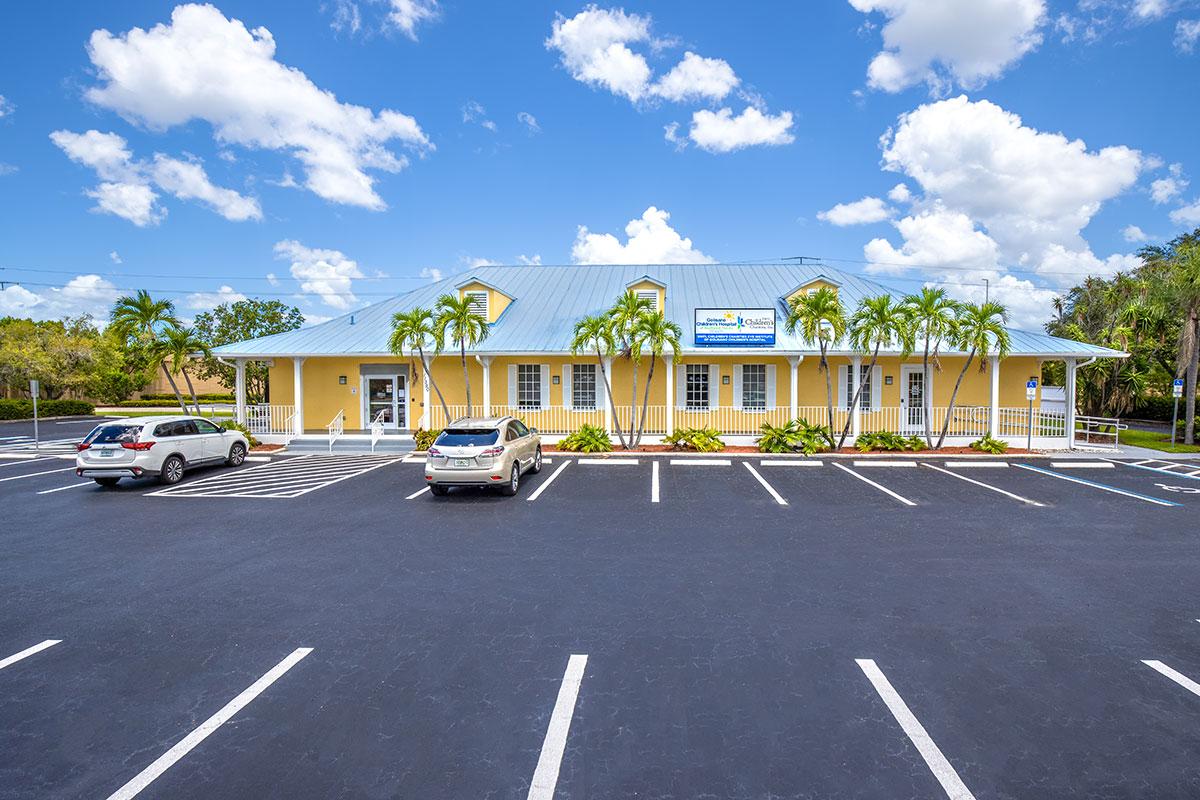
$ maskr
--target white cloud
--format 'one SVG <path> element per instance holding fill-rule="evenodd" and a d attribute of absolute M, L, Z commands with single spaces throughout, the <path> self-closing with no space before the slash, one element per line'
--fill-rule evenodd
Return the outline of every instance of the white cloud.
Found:
<path fill-rule="evenodd" d="M 319 89 L 300 71 L 275 61 L 275 40 L 263 26 L 249 32 L 241 21 L 226 19 L 214 6 L 181 5 L 174 9 L 170 25 L 158 25 L 148 31 L 136 27 L 117 37 L 103 29 L 93 32 L 87 49 L 102 84 L 86 91 L 87 100 L 157 131 L 203 119 L 211 124 L 220 144 L 289 152 L 304 165 L 307 188 L 328 201 L 376 209 L 386 208 L 366 170 L 401 171 L 408 163 L 407 156 L 395 154 L 385 146 L 393 141 L 421 153 L 434 148 L 414 118 L 389 109 L 375 113 L 364 107 L 338 102 L 331 92 Z"/>
<path fill-rule="evenodd" d="M 945 94 L 954 83 L 969 89 L 978 88 L 1002 74 L 1017 61 L 1041 43 L 1039 28 L 1045 20 L 1045 0 L 976 0 L 949 2 L 930 2 L 926 0 L 849 0 L 852 6 L 863 13 L 880 12 L 888 19 L 882 30 L 884 48 L 875 56 L 868 69 L 868 83 L 871 87 L 893 93 L 924 82 L 935 95 Z"/>
<path fill-rule="evenodd" d="M 1151 183 L 1151 196 L 1155 204 L 1163 204 L 1180 195 L 1190 182 L 1183 176 L 1183 167 L 1181 163 L 1173 163 L 1168 167 L 1169 177 L 1156 180 Z"/>
<path fill-rule="evenodd" d="M 866 271 L 873 273 L 897 274 L 911 267 L 923 268 L 937 274 L 938 268 L 974 269 L 989 273 L 996 272 L 999 256 L 999 246 L 988 235 L 976 229 L 972 220 L 966 214 L 948 210 L 939 204 L 935 204 L 930 208 L 893 222 L 903 239 L 903 245 L 898 249 L 885 239 L 875 238 L 864 247 L 865 256 L 870 262 Z"/>
<path fill-rule="evenodd" d="M 322 324 L 334 318 L 331 316 L 320 315 L 303 312 L 304 320 L 304 326 Z"/>
<path fill-rule="evenodd" d="M 1004 275 L 990 281 L 990 285 L 946 285 L 948 293 L 956 299 L 967 302 L 980 303 L 987 299 L 1001 303 L 1009 311 L 1008 326 L 1014 329 L 1038 332 L 1043 332 L 1043 325 L 1053 314 L 1053 300 L 1060 294 L 1055 290 L 1036 286 L 1033 282 L 1010 275 Z"/>
<path fill-rule="evenodd" d="M 231 221 L 259 219 L 263 216 L 257 199 L 243 196 L 234 191 L 213 185 L 202 167 L 197 163 L 182 161 L 156 153 L 151 162 L 134 160 L 124 138 L 114 133 L 101 133 L 93 129 L 81 134 L 61 130 L 51 133 L 50 138 L 73 161 L 93 168 L 104 182 L 86 194 L 98 200 L 96 209 L 128 219 L 138 226 L 157 224 L 167 211 L 157 206 L 158 195 L 150 186 L 156 186 L 182 200 L 197 199 Z"/>
<path fill-rule="evenodd" d="M 1166 15 L 1170 9 L 1172 4 L 1167 0 L 1135 0 L 1132 11 L 1133 15 L 1137 18 L 1143 20 L 1151 20 L 1158 19 Z"/>
<path fill-rule="evenodd" d="M 1173 211 L 1169 214 L 1171 221 L 1179 225 L 1200 226 L 1200 198 L 1197 198 L 1191 205 L 1185 206 Z"/>
<path fill-rule="evenodd" d="M 1175 47 L 1182 52 L 1189 53 L 1193 52 L 1197 41 L 1200 37 L 1200 19 L 1186 20 L 1180 19 L 1176 25 L 1175 34 L 1173 42 Z"/>
<path fill-rule="evenodd" d="M 334 30 L 343 31 L 348 31 L 352 34 L 358 33 L 362 25 L 361 14 L 357 3 L 346 0 L 337 0 L 331 25 Z"/>
<path fill-rule="evenodd" d="M 16 109 L 3 95 L 0 95 L 0 117 L 2 117 L 12 113 Z"/>
<path fill-rule="evenodd" d="M 4 162 L 0 162 L 0 176 L 8 175 L 19 171 L 19 167 Z"/>
<path fill-rule="evenodd" d="M 391 8 L 387 16 L 389 23 L 412 40 L 417 41 L 416 30 L 417 25 L 424 22 L 431 22 L 437 19 L 439 15 L 439 8 L 437 0 L 388 0 Z"/>
<path fill-rule="evenodd" d="M 531 258 L 521 253 L 518 257 L 519 263 L 526 265 L 541 265 L 542 261 L 540 254 L 534 254 Z"/>
<path fill-rule="evenodd" d="M 441 280 L 445 277 L 440 269 L 427 267 L 422 269 L 419 275 L 424 278 L 429 278 L 431 282 L 436 282 Z"/>
<path fill-rule="evenodd" d="M 486 117 L 486 110 L 477 101 L 471 100 L 462 107 L 462 121 L 465 123 L 472 123 L 478 121 L 481 126 L 493 132 L 497 130 L 497 125 Z"/>
<path fill-rule="evenodd" d="M 124 263 L 116 251 L 111 251 L 109 254 L 109 258 L 116 264 Z"/>
<path fill-rule="evenodd" d="M 198 311 L 206 311 L 211 310 L 222 304 L 244 301 L 248 299 L 244 294 L 237 292 L 227 285 L 223 285 L 215 292 L 199 292 L 188 294 L 181 304 L 186 308 Z"/>
<path fill-rule="evenodd" d="M 906 183 L 901 182 L 888 191 L 888 198 L 897 203 L 908 203 L 912 198 L 911 192 Z"/>
<path fill-rule="evenodd" d="M 1129 225 L 1122 231 L 1125 241 L 1133 243 L 1143 242 L 1148 240 L 1149 236 L 1145 233 L 1137 225 Z"/>
<path fill-rule="evenodd" d="M 673 145 L 676 151 L 682 151 L 687 147 L 688 139 L 678 135 L 679 122 L 672 122 L 664 126 L 664 139 Z"/>
<path fill-rule="evenodd" d="M 651 205 L 640 218 L 630 221 L 625 228 L 628 241 L 624 244 L 610 234 L 591 234 L 586 226 L 579 226 L 571 255 L 574 263 L 587 264 L 711 263 L 715 260 L 693 247 L 691 239 L 681 237 L 667 222 L 671 215 Z"/>
<path fill-rule="evenodd" d="M 838 204 L 827 211 L 822 211 L 817 214 L 818 219 L 840 227 L 853 225 L 877 223 L 889 219 L 892 215 L 892 210 L 879 198 L 867 196 L 856 202 L 845 204 Z"/>
<path fill-rule="evenodd" d="M 273 287 L 278 287 L 281 283 L 278 279 L 274 273 L 267 273 L 266 277 L 269 284 Z"/>
<path fill-rule="evenodd" d="M 698 99 L 721 100 L 739 85 L 740 81 L 729 64 L 721 59 L 702 57 L 690 51 L 686 51 L 683 59 L 669 72 L 658 80 L 650 89 L 653 94 L 671 101 L 679 102 Z"/>
<path fill-rule="evenodd" d="M 645 57 L 630 50 L 628 42 L 651 42 L 649 17 L 625 13 L 623 9 L 601 9 L 592 4 L 569 20 L 556 12 L 551 35 L 545 42 L 546 48 L 559 51 L 561 63 L 575 79 L 593 87 L 601 87 L 636 102 L 647 94 L 651 72 Z"/>
<path fill-rule="evenodd" d="M 765 115 L 756 108 L 748 107 L 737 117 L 732 117 L 732 109 L 727 107 L 715 112 L 705 109 L 694 112 L 689 133 L 691 140 L 699 147 L 713 153 L 724 153 L 755 145 L 777 146 L 791 143 L 795 137 L 789 132 L 793 122 L 792 112 L 782 112 L 775 116 Z"/>
<path fill-rule="evenodd" d="M 0 317 L 6 316 L 27 317 L 37 320 L 53 320 L 68 316 L 77 316 L 89 314 L 101 322 L 107 318 L 109 306 L 122 294 L 111 282 L 95 274 L 73 277 L 64 287 L 43 289 L 38 292 L 31 291 L 19 285 L 10 285 L 0 291 Z"/>
<path fill-rule="evenodd" d="M 491 266 L 500 266 L 502 262 L 480 257 L 465 257 L 464 260 L 468 269 L 473 269 L 478 267 Z"/>
<path fill-rule="evenodd" d="M 522 111 L 517 114 L 517 120 L 527 126 L 527 132 L 532 135 L 533 134 L 540 133 L 541 129 L 535 117 L 530 113 Z"/>
<path fill-rule="evenodd" d="M 352 292 L 352 279 L 365 277 L 356 263 L 337 250 L 311 249 L 294 240 L 283 240 L 275 244 L 274 251 L 278 259 L 291 260 L 290 271 L 292 276 L 301 282 L 302 291 L 317 294 L 325 305 L 342 310 L 348 309 L 359 300 Z"/>

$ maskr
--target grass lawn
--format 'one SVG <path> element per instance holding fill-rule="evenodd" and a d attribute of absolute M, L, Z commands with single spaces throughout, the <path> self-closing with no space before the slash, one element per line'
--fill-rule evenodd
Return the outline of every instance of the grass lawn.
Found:
<path fill-rule="evenodd" d="M 163 411 L 128 409 L 123 409 L 116 412 L 102 414 L 102 416 L 117 417 L 145 417 L 171 415 L 181 413 L 177 410 L 173 411 Z M 204 414 L 202 418 L 218 422 L 228 421 L 232 419 L 232 415 L 217 414 L 214 418 Z"/>
<path fill-rule="evenodd" d="M 1174 453 L 1200 453 L 1200 445 L 1187 446 L 1177 443 L 1182 441 L 1182 434 L 1177 435 L 1175 448 L 1171 446 L 1169 433 L 1160 433 L 1135 430 L 1129 429 L 1120 432 L 1120 443 L 1128 445 L 1147 448 Z"/>

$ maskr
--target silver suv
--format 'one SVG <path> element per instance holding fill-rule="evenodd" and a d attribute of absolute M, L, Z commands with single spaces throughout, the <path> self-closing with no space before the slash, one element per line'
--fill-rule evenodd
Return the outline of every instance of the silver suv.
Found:
<path fill-rule="evenodd" d="M 249 443 L 243 433 L 223 428 L 203 418 L 176 415 L 135 418 L 105 422 L 93 429 L 77 447 L 76 470 L 80 477 L 91 478 L 103 487 L 115 486 L 122 477 L 137 478 L 156 475 L 162 483 L 173 484 L 180 481 L 185 469 L 200 465 L 221 462 L 237 467 L 245 461 Z"/>
<path fill-rule="evenodd" d="M 498 486 L 505 495 L 516 495 L 522 473 L 528 472 L 536 474 L 542 467 L 540 440 L 536 430 L 528 428 L 520 421 L 510 416 L 495 418 L 461 418 L 450 424 L 427 450 L 425 477 L 433 496 L 444 496 L 450 486 Z"/>

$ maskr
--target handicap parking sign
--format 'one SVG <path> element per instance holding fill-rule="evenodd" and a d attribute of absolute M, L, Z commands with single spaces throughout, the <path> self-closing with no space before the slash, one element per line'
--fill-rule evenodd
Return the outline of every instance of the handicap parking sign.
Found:
<path fill-rule="evenodd" d="M 1183 379 L 1175 379 L 1173 382 L 1173 397 L 1181 397 L 1183 393 Z"/>
<path fill-rule="evenodd" d="M 1028 400 L 1031 400 L 1035 399 L 1037 384 L 1037 380 L 1029 380 L 1026 384 L 1026 395 Z"/>

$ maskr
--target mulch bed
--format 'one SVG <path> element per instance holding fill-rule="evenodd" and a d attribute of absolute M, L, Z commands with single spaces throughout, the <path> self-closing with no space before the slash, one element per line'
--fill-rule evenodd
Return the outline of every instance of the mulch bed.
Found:
<path fill-rule="evenodd" d="M 836 452 L 840 454 L 860 456 L 871 455 L 901 456 L 922 455 L 986 455 L 967 446 L 947 447 L 936 450 L 914 451 L 882 451 L 878 450 L 865 454 L 852 447 L 846 447 Z M 690 453 L 695 451 L 677 450 L 669 445 L 643 445 L 633 450 L 622 450 L 617 447 L 611 452 L 616 455 L 624 453 L 656 453 L 667 452 Z M 714 455 L 719 453 L 773 455 L 764 453 L 754 446 L 727 446 L 722 450 L 701 455 Z M 1037 452 L 1010 447 L 1003 455 L 1024 455 Z M 552 445 L 543 445 L 543 453 L 552 453 L 577 454 L 572 451 L 560 451 Z M 590 454 L 590 456 L 604 456 L 604 453 Z"/>
<path fill-rule="evenodd" d="M 277 444 L 261 444 L 251 448 L 251 452 L 260 453 L 266 453 L 279 451 L 284 449 L 287 445 Z"/>

